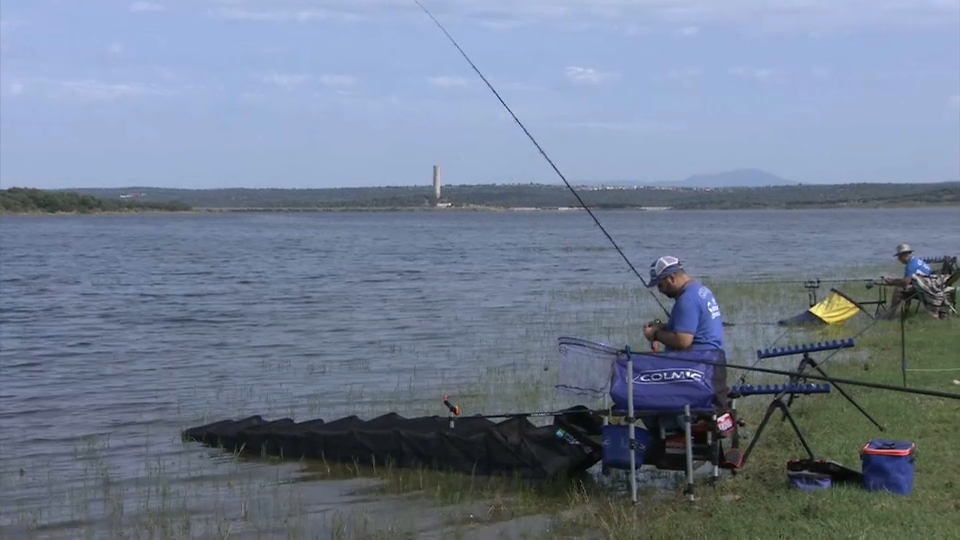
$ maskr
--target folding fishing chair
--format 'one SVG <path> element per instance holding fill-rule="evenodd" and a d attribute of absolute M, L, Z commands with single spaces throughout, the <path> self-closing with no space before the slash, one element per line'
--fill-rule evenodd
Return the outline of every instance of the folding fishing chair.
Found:
<path fill-rule="evenodd" d="M 915 300 L 917 305 L 913 309 L 913 314 L 918 314 L 922 306 L 932 316 L 942 319 L 948 318 L 950 314 L 957 315 L 956 302 L 956 283 L 960 278 L 960 272 L 957 268 L 957 257 L 947 255 L 936 257 L 922 257 L 921 259 L 932 266 L 940 262 L 940 267 L 929 276 L 920 276 L 914 279 L 914 283 L 906 289 L 898 289 L 894 296 L 895 302 L 881 314 L 881 318 L 892 319 L 899 310 L 902 318 L 910 312 Z"/>
<path fill-rule="evenodd" d="M 686 495 L 694 501 L 694 461 L 712 464 L 711 486 L 717 482 L 720 468 L 734 468 L 723 449 L 724 441 L 729 440 L 734 454 L 739 456 L 736 413 L 729 405 L 725 360 L 722 351 L 701 351 L 677 353 L 634 352 L 628 347 L 620 349 L 576 338 L 560 338 L 561 365 L 559 389 L 581 393 L 585 391 L 611 399 L 612 403 L 604 413 L 602 470 L 620 469 L 629 471 L 632 501 L 637 502 L 637 470 L 644 465 L 652 465 L 659 470 L 686 471 Z M 603 365 L 589 365 L 588 360 L 602 361 Z"/>
<path fill-rule="evenodd" d="M 853 347 L 853 340 L 762 351 L 757 351 L 759 358 L 803 354 L 803 359 L 787 385 L 727 385 L 726 359 L 721 351 L 669 352 L 634 352 L 627 347 L 620 349 L 578 338 L 560 337 L 559 343 L 560 352 L 557 389 L 611 399 L 613 406 L 605 406 L 602 466 L 604 470 L 619 469 L 629 470 L 632 502 L 637 502 L 636 472 L 640 466 L 651 465 L 659 469 L 686 471 L 686 493 L 692 502 L 695 496 L 693 461 L 707 462 L 713 466 L 709 484 L 715 485 L 721 468 L 734 474 L 743 467 L 773 413 L 781 409 L 812 460 L 814 454 L 788 409 L 795 395 L 831 392 L 831 384 L 805 384 L 804 371 L 811 367 L 826 377 L 824 369 L 809 356 L 811 352 Z M 740 453 L 740 427 L 744 425 L 738 417 L 737 400 L 746 396 L 764 394 L 775 395 L 746 452 Z"/>
<path fill-rule="evenodd" d="M 900 301 L 905 310 L 904 315 L 908 312 L 912 303 L 916 300 L 916 306 L 913 310 L 913 314 L 918 314 L 922 308 L 935 318 L 946 319 L 951 313 L 956 316 L 956 288 L 955 284 L 960 278 L 960 270 L 954 270 L 951 275 L 936 273 L 930 276 L 919 276 L 914 278 L 914 282 L 911 286 L 903 295 Z"/>

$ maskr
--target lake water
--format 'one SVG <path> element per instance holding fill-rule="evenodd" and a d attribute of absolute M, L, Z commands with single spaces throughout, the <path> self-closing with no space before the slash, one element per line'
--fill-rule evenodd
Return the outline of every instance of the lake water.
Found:
<path fill-rule="evenodd" d="M 163 520 L 192 528 L 183 536 L 207 534 L 195 525 L 207 518 L 212 528 L 245 513 L 259 514 L 268 527 L 259 531 L 233 522 L 232 538 L 283 531 L 283 511 L 276 508 L 279 486 L 299 468 L 244 463 L 178 439 L 181 429 L 209 421 L 252 414 L 330 419 L 355 412 L 371 416 L 393 411 L 445 415 L 439 398 L 463 388 L 479 389 L 476 404 L 501 411 L 511 405 L 495 397 L 503 381 L 549 368 L 558 335 L 571 334 L 590 339 L 637 339 L 641 322 L 663 315 L 649 294 L 632 290 L 641 283 L 585 212 L 450 212 L 414 213 L 212 214 L 0 218 L 0 536 L 93 537 L 123 527 L 146 529 Z M 739 278 L 788 275 L 811 279 L 863 265 L 894 275 L 903 271 L 891 256 L 897 243 L 910 242 L 922 256 L 960 253 L 960 208 L 935 209 L 677 212 L 595 212 L 641 274 L 663 253 L 680 256 L 694 275 Z M 309 527 L 329 527 L 333 511 L 381 504 L 352 493 L 350 481 L 330 484 L 304 483 L 283 493 L 299 499 Z M 750 351 L 779 333 L 777 329 L 730 330 L 739 350 Z M 223 480 L 239 474 L 256 480 L 240 495 Z M 796 289 L 796 303 L 773 315 L 788 316 L 807 308 L 804 290 Z M 549 396 L 535 396 L 516 405 L 548 406 Z M 740 310 L 733 317 L 756 318 L 756 313 Z"/>

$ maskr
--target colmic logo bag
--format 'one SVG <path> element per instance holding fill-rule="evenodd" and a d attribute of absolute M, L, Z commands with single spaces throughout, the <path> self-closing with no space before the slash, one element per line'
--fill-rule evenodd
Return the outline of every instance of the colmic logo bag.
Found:
<path fill-rule="evenodd" d="M 915 444 L 910 442 L 883 440 L 872 440 L 861 449 L 861 467 L 864 480 L 864 488 L 870 491 L 885 491 L 901 495 L 909 495 L 913 490 L 916 459 L 916 451 Z"/>
<path fill-rule="evenodd" d="M 610 389 L 610 393 L 615 409 L 626 410 L 628 405 L 629 383 L 633 379 L 633 397 L 635 410 L 650 413 L 682 411 L 685 405 L 689 404 L 693 412 L 714 411 L 716 407 L 723 407 L 728 390 L 725 365 L 713 365 L 725 363 L 723 351 L 702 351 L 658 353 L 635 352 L 630 354 L 633 361 L 633 373 L 628 375 L 628 364 L 626 355 L 620 355 L 614 364 Z"/>

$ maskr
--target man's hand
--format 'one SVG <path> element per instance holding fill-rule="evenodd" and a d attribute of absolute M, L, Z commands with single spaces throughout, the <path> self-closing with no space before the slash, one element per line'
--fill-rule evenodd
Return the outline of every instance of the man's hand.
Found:
<path fill-rule="evenodd" d="M 905 287 L 909 286 L 912 280 L 909 278 L 895 278 L 883 277 L 882 280 L 885 285 L 894 286 Z"/>
<path fill-rule="evenodd" d="M 644 336 L 647 340 L 651 342 L 656 341 L 654 336 L 657 331 L 664 328 L 664 326 L 662 323 L 654 322 L 649 322 L 644 325 L 643 332 Z"/>

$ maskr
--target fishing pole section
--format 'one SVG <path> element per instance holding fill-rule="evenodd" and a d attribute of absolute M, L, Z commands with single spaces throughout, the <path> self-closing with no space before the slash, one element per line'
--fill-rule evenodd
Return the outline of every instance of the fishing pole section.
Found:
<path fill-rule="evenodd" d="M 502 98 L 499 93 L 488 80 L 447 30 L 419 0 L 413 0 L 438 27 L 459 52 L 495 96 L 517 124 L 574 196 L 582 207 L 588 214 L 621 256 L 635 275 L 639 278 L 646 288 L 647 283 L 612 237 L 606 230 L 592 211 L 572 186 L 526 127 Z M 647 290 L 664 312 L 669 316 L 669 312 L 652 290 Z"/>

